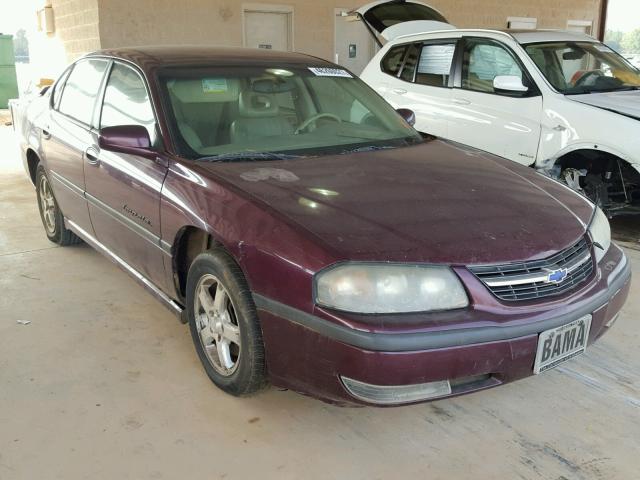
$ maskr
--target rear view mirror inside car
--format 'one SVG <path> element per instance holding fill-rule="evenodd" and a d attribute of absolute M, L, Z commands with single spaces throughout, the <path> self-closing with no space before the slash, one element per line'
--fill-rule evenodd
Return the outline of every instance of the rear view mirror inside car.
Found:
<path fill-rule="evenodd" d="M 571 50 L 564 52 L 562 56 L 564 60 L 578 60 L 582 59 L 585 55 L 586 52 L 585 52 L 581 50 Z"/>
<path fill-rule="evenodd" d="M 251 88 L 254 92 L 259 93 L 272 94 L 283 93 L 291 91 L 295 89 L 295 84 L 288 79 L 282 78 L 274 78 L 272 79 L 259 79 L 252 82 Z"/>

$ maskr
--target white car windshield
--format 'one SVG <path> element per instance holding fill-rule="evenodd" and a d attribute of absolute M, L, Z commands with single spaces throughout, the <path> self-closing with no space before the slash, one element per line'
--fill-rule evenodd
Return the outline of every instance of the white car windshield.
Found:
<path fill-rule="evenodd" d="M 181 68 L 169 69 L 161 73 L 160 82 L 166 98 L 170 124 L 178 151 L 183 157 L 211 161 L 218 160 L 268 159 L 289 156 L 309 156 L 342 153 L 361 149 L 392 148 L 418 143 L 423 139 L 401 116 L 370 88 L 344 70 L 337 68 L 297 66 L 292 68 L 239 67 L 217 68 Z"/>
<path fill-rule="evenodd" d="M 555 89 L 564 94 L 584 94 L 596 92 L 637 89 L 640 85 L 640 72 L 623 58 L 604 44 L 592 42 L 550 42 L 532 44 L 525 46 L 525 50 Z"/>

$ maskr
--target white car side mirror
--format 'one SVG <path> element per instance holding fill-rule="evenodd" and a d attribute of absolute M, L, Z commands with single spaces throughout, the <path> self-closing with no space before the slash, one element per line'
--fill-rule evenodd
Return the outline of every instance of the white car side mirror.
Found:
<path fill-rule="evenodd" d="M 503 76 L 497 76 L 494 78 L 493 85 L 495 92 L 518 93 L 522 94 L 528 92 L 529 88 L 524 85 L 521 78 L 517 76 L 507 75 Z"/>

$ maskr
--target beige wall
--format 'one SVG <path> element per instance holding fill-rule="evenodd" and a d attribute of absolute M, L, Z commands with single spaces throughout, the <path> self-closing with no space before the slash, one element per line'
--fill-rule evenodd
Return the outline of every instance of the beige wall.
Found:
<path fill-rule="evenodd" d="M 506 29 L 506 17 L 534 17 L 538 19 L 537 27 L 543 29 L 565 29 L 568 20 L 586 20 L 595 22 L 593 32 L 597 32 L 601 0 L 429 0 L 425 2 L 438 9 L 448 18 L 451 23 L 460 27 L 473 27 L 497 29 Z"/>
<path fill-rule="evenodd" d="M 72 60 L 83 54 L 100 48 L 99 23 L 99 17 L 98 0 L 51 0 L 51 5 L 54 13 L 55 35 L 61 43 L 65 51 L 68 60 Z"/>
<path fill-rule="evenodd" d="M 295 50 L 331 59 L 334 51 L 334 8 L 355 8 L 368 0 L 293 0 L 278 2 L 255 0 L 245 3 L 238 0 L 53 0 L 57 34 L 62 41 L 68 58 L 72 59 L 83 53 L 99 48 L 149 44 L 208 44 L 238 46 L 242 45 L 242 10 L 247 3 L 285 5 L 294 7 L 293 24 Z M 538 18 L 538 28 L 565 28 L 568 20 L 594 20 L 594 33 L 598 26 L 600 0 L 425 0 L 441 11 L 454 24 L 461 27 L 506 28 L 507 16 Z"/>

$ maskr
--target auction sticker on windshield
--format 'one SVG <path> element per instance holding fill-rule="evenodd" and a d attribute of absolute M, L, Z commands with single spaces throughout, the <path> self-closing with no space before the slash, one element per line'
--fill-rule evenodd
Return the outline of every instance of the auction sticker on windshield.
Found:
<path fill-rule="evenodd" d="M 347 71 L 343 69 L 323 67 L 308 67 L 309 70 L 317 76 L 332 77 L 339 77 L 352 78 L 352 75 Z"/>
<path fill-rule="evenodd" d="M 592 315 L 587 315 L 568 324 L 542 332 L 539 337 L 536 357 L 534 365 L 534 374 L 538 374 L 555 367 L 560 364 L 584 352 L 586 348 L 592 319 Z"/>

